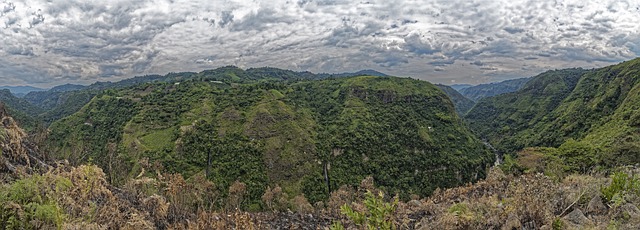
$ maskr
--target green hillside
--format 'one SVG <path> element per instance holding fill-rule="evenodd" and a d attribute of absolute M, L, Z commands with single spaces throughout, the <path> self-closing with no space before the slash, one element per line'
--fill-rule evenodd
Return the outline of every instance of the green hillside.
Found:
<path fill-rule="evenodd" d="M 88 86 L 68 84 L 57 86 L 45 91 L 34 91 L 27 94 L 23 98 L 29 103 L 23 103 L 15 109 L 19 111 L 27 110 L 33 108 L 37 109 L 37 112 L 29 113 L 30 116 L 47 124 L 72 114 L 76 112 L 92 99 L 96 95 L 106 90 L 115 89 L 121 89 L 147 83 L 170 83 L 188 80 L 192 80 L 222 82 L 229 84 L 241 84 L 271 81 L 278 81 L 307 80 L 322 79 L 330 77 L 340 77 L 359 76 L 365 73 L 368 73 L 387 76 L 381 73 L 370 70 L 365 70 L 354 73 L 332 74 L 315 74 L 308 72 L 297 72 L 269 67 L 253 68 L 244 70 L 234 66 L 226 66 L 220 68 L 209 70 L 205 70 L 198 73 L 190 72 L 169 73 L 165 75 L 151 75 L 139 76 L 115 82 L 97 82 Z"/>
<path fill-rule="evenodd" d="M 518 91 L 483 99 L 478 102 L 475 107 L 468 112 L 465 117 L 471 127 L 480 137 L 485 138 L 498 149 L 504 152 L 514 151 L 529 146 L 533 146 L 540 140 L 535 137 L 538 133 L 534 131 L 536 127 L 549 120 L 549 113 L 556 109 L 560 104 L 572 91 L 579 79 L 585 71 L 581 69 L 565 69 L 567 70 L 548 71 L 533 78 Z"/>
<path fill-rule="evenodd" d="M 547 72 L 535 77 L 519 91 L 482 100 L 465 117 L 476 132 L 499 149 L 507 153 L 534 146 L 560 147 L 570 152 L 573 147 L 582 148 L 580 155 L 593 158 L 593 165 L 634 163 L 638 161 L 640 137 L 639 129 L 640 107 L 640 58 L 616 65 L 593 70 L 572 69 Z M 609 160 L 613 155 L 619 156 L 617 163 Z"/>
<path fill-rule="evenodd" d="M 13 116 L 16 120 L 18 124 L 26 130 L 31 131 L 35 129 L 40 123 L 34 116 L 42 112 L 41 108 L 34 106 L 27 101 L 21 98 L 14 96 L 9 89 L 0 89 L 0 103 L 6 104 L 7 109 Z"/>
<path fill-rule="evenodd" d="M 455 109 L 459 116 L 464 116 L 475 104 L 475 102 L 470 99 L 467 98 L 461 94 L 453 88 L 449 86 L 438 84 L 436 84 L 436 86 L 446 93 L 454 104 Z"/>
<path fill-rule="evenodd" d="M 518 90 L 524 86 L 531 78 L 521 78 L 517 79 L 506 80 L 501 82 L 497 82 L 467 87 L 462 88 L 458 90 L 463 96 L 470 99 L 474 101 L 478 101 L 483 98 L 494 96 L 507 93 L 514 92 Z"/>
<path fill-rule="evenodd" d="M 372 175 L 377 184 L 386 190 L 406 197 L 410 194 L 427 195 L 439 187 L 449 187 L 483 178 L 486 166 L 494 161 L 492 155 L 481 142 L 474 137 L 456 114 L 452 103 L 443 92 L 428 82 L 390 77 L 368 77 L 364 76 L 310 81 L 267 81 L 245 84 L 196 78 L 175 83 L 145 83 L 122 89 L 104 91 L 94 98 L 77 113 L 53 123 L 50 128 L 48 150 L 76 164 L 92 162 L 102 167 L 113 182 L 120 183 L 141 173 L 155 176 L 157 172 L 179 172 L 188 177 L 204 170 L 223 195 L 231 183 L 237 180 L 247 184 L 249 199 L 244 206 L 256 210 L 263 207 L 260 198 L 267 187 L 281 186 L 290 197 L 303 193 L 311 202 L 327 199 L 328 190 L 337 190 L 342 184 L 355 185 L 368 175 Z M 241 77 L 260 78 L 235 69 L 226 69 L 225 74 Z M 328 175 L 328 182 L 324 176 L 325 168 Z"/>

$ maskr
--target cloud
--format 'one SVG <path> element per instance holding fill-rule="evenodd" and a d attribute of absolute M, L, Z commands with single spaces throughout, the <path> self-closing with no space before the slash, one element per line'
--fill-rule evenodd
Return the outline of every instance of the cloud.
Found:
<path fill-rule="evenodd" d="M 33 13 L 33 17 L 31 19 L 29 23 L 30 27 L 33 27 L 44 22 L 44 18 L 45 19 L 42 13 L 41 14 L 41 10 L 37 10 L 39 11 Z"/>
<path fill-rule="evenodd" d="M 530 76 L 548 69 L 580 66 L 589 68 L 607 65 L 640 56 L 640 25 L 636 22 L 640 15 L 640 3 L 632 0 L 574 1 L 567 0 L 549 1 L 438 1 L 394 0 L 390 1 L 304 0 L 242 1 L 238 0 L 186 1 L 177 0 L 107 1 L 61 0 L 16 0 L 0 2 L 0 71 L 5 75 L 1 80 L 18 84 L 36 84 L 44 87 L 62 83 L 89 83 L 99 80 L 116 80 L 137 75 L 185 71 L 196 71 L 228 65 L 247 67 L 269 66 L 317 72 L 343 72 L 375 68 L 390 74 L 419 78 L 439 83 L 451 82 L 466 83 Z"/>
<path fill-rule="evenodd" d="M 511 34 L 515 34 L 524 32 L 525 30 L 521 28 L 511 27 L 505 27 L 503 30 Z"/>
<path fill-rule="evenodd" d="M 440 51 L 440 49 L 434 46 L 435 42 L 433 38 L 425 37 L 416 33 L 414 33 L 404 37 L 405 47 L 407 51 L 422 55 L 423 54 L 433 54 Z"/>
<path fill-rule="evenodd" d="M 2 15 L 4 15 L 15 10 L 15 4 L 14 4 L 11 2 L 6 3 L 6 1 L 2 7 L 2 11 L 0 13 Z"/>
<path fill-rule="evenodd" d="M 7 45 L 3 48 L 5 52 L 11 55 L 17 55 L 30 56 L 34 56 L 33 49 L 32 47 L 26 47 L 23 45 L 11 46 L 13 45 Z"/>
<path fill-rule="evenodd" d="M 221 18 L 218 23 L 219 26 L 223 28 L 230 23 L 233 22 L 234 15 L 233 14 L 231 11 L 222 11 L 221 14 Z"/>

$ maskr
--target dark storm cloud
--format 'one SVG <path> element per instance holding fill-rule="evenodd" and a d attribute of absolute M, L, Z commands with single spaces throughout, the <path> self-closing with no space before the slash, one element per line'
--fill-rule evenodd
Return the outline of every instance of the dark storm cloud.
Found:
<path fill-rule="evenodd" d="M 23 0 L 0 3 L 0 62 L 0 69 L 6 82 L 47 85 L 70 82 L 88 83 L 98 80 L 115 80 L 140 74 L 199 70 L 227 65 L 246 67 L 270 66 L 318 72 L 340 72 L 376 68 L 391 74 L 416 77 L 442 83 L 454 80 L 459 83 L 511 77 L 529 76 L 550 68 L 601 66 L 640 56 L 640 25 L 636 22 L 640 15 L 640 3 L 631 0 L 575 1 L 513 1 L 507 0 L 485 1 L 424 1 L 402 0 L 387 1 L 309 0 L 240 1 L 236 0 L 189 1 L 147 0 L 143 1 Z"/>

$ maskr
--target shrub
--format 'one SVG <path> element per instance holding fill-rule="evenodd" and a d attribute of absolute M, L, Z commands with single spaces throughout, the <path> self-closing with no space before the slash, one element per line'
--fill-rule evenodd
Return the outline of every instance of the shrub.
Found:
<path fill-rule="evenodd" d="M 341 207 L 341 213 L 345 215 L 354 222 L 357 226 L 365 226 L 369 229 L 396 229 L 395 225 L 394 225 L 392 216 L 396 209 L 398 204 L 398 199 L 396 196 L 393 202 L 389 203 L 384 201 L 384 193 L 380 192 L 377 196 L 369 191 L 365 194 L 365 199 L 363 202 L 365 206 L 366 210 L 358 211 L 346 204 Z"/>
<path fill-rule="evenodd" d="M 0 188 L 0 228 L 5 229 L 23 229 L 62 228 L 66 216 L 56 199 L 60 193 L 67 191 L 72 183 L 66 178 L 55 176 L 33 176 L 18 180 L 7 186 Z"/>
<path fill-rule="evenodd" d="M 612 180 L 610 185 L 602 188 L 601 191 L 603 196 L 606 201 L 619 205 L 625 203 L 625 199 L 628 199 L 631 195 L 636 197 L 640 196 L 640 180 L 637 176 L 630 175 L 624 172 L 617 172 L 610 176 Z"/>

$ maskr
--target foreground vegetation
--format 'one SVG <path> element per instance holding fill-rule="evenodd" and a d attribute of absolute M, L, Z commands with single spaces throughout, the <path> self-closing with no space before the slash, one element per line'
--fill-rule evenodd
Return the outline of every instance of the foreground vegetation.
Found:
<path fill-rule="evenodd" d="M 313 229 L 329 227 L 333 229 L 360 229 L 364 228 L 385 229 L 517 229 L 637 229 L 640 225 L 640 177 L 636 168 L 622 168 L 610 176 L 599 174 L 571 174 L 563 178 L 554 179 L 540 173 L 529 172 L 519 175 L 504 172 L 499 168 L 492 168 L 487 178 L 476 183 L 444 190 L 439 189 L 431 196 L 424 198 L 414 197 L 406 203 L 381 192 L 374 184 L 372 178 L 366 178 L 357 186 L 344 186 L 333 192 L 327 202 L 311 205 L 304 198 L 286 199 L 278 188 L 265 191 L 261 198 L 272 208 L 264 212 L 244 212 L 239 204 L 246 201 L 246 186 L 241 183 L 234 183 L 229 189 L 230 194 L 223 209 L 213 208 L 211 204 L 218 194 L 212 189 L 215 185 L 198 174 L 186 180 L 178 174 L 165 174 L 157 179 L 142 177 L 129 181 L 120 189 L 110 185 L 101 169 L 93 165 L 74 167 L 58 165 L 53 169 L 43 174 L 28 175 L 0 187 L 0 227 L 7 229 L 105 229 L 109 228 L 126 229 L 269 229 L 280 228 Z"/>

